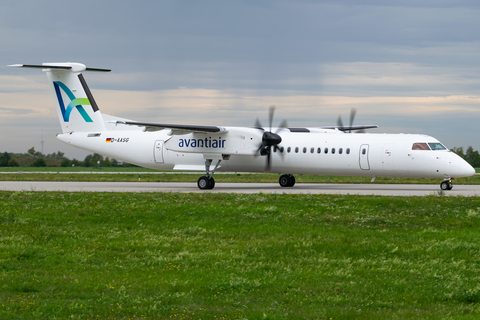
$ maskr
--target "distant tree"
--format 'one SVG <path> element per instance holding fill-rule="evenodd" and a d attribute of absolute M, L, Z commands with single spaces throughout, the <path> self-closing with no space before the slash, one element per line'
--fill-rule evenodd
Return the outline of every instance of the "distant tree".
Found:
<path fill-rule="evenodd" d="M 34 154 L 35 157 L 40 157 L 44 156 L 40 151 L 36 151 Z"/>
<path fill-rule="evenodd" d="M 71 161 L 69 159 L 65 158 L 64 157 L 60 165 L 62 167 L 67 167 L 71 166 Z"/>
<path fill-rule="evenodd" d="M 76 159 L 72 159 L 74 160 L 71 160 L 71 166 L 78 167 L 82 166 L 83 165 L 82 162 Z"/>
<path fill-rule="evenodd" d="M 10 167 L 19 167 L 19 163 L 13 158 L 11 158 L 8 162 L 7 166 Z"/>
<path fill-rule="evenodd" d="M 87 155 L 84 160 L 83 162 L 83 166 L 88 167 L 90 167 L 92 165 L 92 161 L 93 155 L 89 154 L 91 155 Z"/>
<path fill-rule="evenodd" d="M 103 164 L 103 156 L 99 154 L 95 153 L 93 154 L 87 155 L 85 159 L 84 158 L 84 163 L 83 163 L 85 167 L 96 167 L 100 161 L 100 166 L 104 165 Z"/>
<path fill-rule="evenodd" d="M 35 150 L 33 146 L 32 148 L 28 149 L 27 153 L 28 151 L 28 155 L 29 154 L 33 156 L 35 155 Z"/>
<path fill-rule="evenodd" d="M 103 162 L 102 166 L 105 167 L 111 167 L 112 165 L 112 163 L 108 157 L 107 156 Z"/>
<path fill-rule="evenodd" d="M 56 158 L 59 159 L 60 159 L 64 157 L 64 153 L 59 151 L 58 151 L 56 155 Z"/>
<path fill-rule="evenodd" d="M 46 167 L 46 163 L 44 159 L 42 158 L 37 158 L 31 166 L 34 167 Z"/>
<path fill-rule="evenodd" d="M 0 167 L 4 167 L 8 166 L 8 163 L 11 157 L 10 156 L 7 152 L 4 152 L 4 153 L 0 155 Z"/>
<path fill-rule="evenodd" d="M 455 153 L 462 158 L 465 159 L 465 155 L 463 147 L 454 147 L 450 150 Z"/>
<path fill-rule="evenodd" d="M 471 166 L 476 167 L 480 167 L 480 155 L 478 151 L 474 150 L 473 149 L 470 145 L 466 150 L 465 155 L 465 159 Z"/>

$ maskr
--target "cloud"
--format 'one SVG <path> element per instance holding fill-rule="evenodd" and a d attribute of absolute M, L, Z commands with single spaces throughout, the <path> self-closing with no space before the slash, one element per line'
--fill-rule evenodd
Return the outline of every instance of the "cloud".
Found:
<path fill-rule="evenodd" d="M 21 115 L 30 114 L 31 114 L 35 112 L 31 109 L 17 108 L 12 108 L 0 107 L 0 115 L 9 114 Z"/>

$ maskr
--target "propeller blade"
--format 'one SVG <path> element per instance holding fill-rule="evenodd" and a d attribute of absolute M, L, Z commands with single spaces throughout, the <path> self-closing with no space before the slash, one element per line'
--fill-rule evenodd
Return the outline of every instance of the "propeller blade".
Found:
<path fill-rule="evenodd" d="M 271 147 L 269 147 L 267 155 L 266 163 L 266 167 L 264 172 L 266 173 L 270 173 L 271 171 Z"/>
<path fill-rule="evenodd" d="M 254 126 L 255 128 L 263 130 L 263 126 L 261 125 L 261 121 L 260 123 L 258 116 L 255 121 Z"/>
<path fill-rule="evenodd" d="M 283 162 L 285 159 L 285 153 L 283 147 L 277 145 L 275 146 L 274 147 L 274 151 L 277 153 L 278 150 L 278 153 L 282 159 Z"/>
<path fill-rule="evenodd" d="M 350 127 L 352 127 L 353 123 L 356 113 L 357 109 L 356 108 L 352 108 L 351 110 L 350 117 Z M 348 131 L 351 133 L 351 130 Z"/>
<path fill-rule="evenodd" d="M 356 108 L 352 108 L 351 110 L 350 117 L 350 128 L 353 124 L 354 120 L 357 110 Z"/>
<path fill-rule="evenodd" d="M 344 131 L 344 127 L 341 117 L 341 115 L 339 115 L 339 117 L 337 119 L 337 126 L 339 127 L 338 129 L 342 131 Z"/>
<path fill-rule="evenodd" d="M 269 129 L 270 133 L 272 129 L 273 118 L 275 109 L 275 105 L 270 105 L 269 108 Z"/>
<path fill-rule="evenodd" d="M 274 133 L 278 133 L 283 130 L 288 128 L 288 123 L 286 119 L 284 120 L 283 120 L 281 124 L 279 126 L 276 132 Z"/>

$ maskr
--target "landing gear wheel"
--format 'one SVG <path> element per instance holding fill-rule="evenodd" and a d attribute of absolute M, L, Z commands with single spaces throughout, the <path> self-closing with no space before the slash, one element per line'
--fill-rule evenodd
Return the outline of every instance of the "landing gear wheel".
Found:
<path fill-rule="evenodd" d="M 281 187 L 293 187 L 295 184 L 295 178 L 293 175 L 285 174 L 283 175 L 281 175 L 279 179 L 279 183 Z"/>
<path fill-rule="evenodd" d="M 453 184 L 448 180 L 444 180 L 446 181 L 443 181 L 440 185 L 441 190 L 451 190 L 453 188 Z"/>
<path fill-rule="evenodd" d="M 213 178 L 209 178 L 205 176 L 203 176 L 198 179 L 197 184 L 198 188 L 202 190 L 206 190 L 213 189 L 215 185 L 215 182 Z"/>

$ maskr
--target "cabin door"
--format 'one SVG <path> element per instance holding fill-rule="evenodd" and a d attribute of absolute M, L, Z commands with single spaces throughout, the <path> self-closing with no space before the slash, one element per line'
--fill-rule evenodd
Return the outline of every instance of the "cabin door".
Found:
<path fill-rule="evenodd" d="M 154 151 L 154 159 L 156 163 L 164 163 L 163 153 L 164 145 L 164 140 L 158 140 L 155 142 Z"/>
<path fill-rule="evenodd" d="M 368 157 L 369 149 L 369 145 L 367 144 L 362 144 L 359 151 L 359 164 L 361 169 L 364 170 L 370 170 L 369 162 Z"/>

